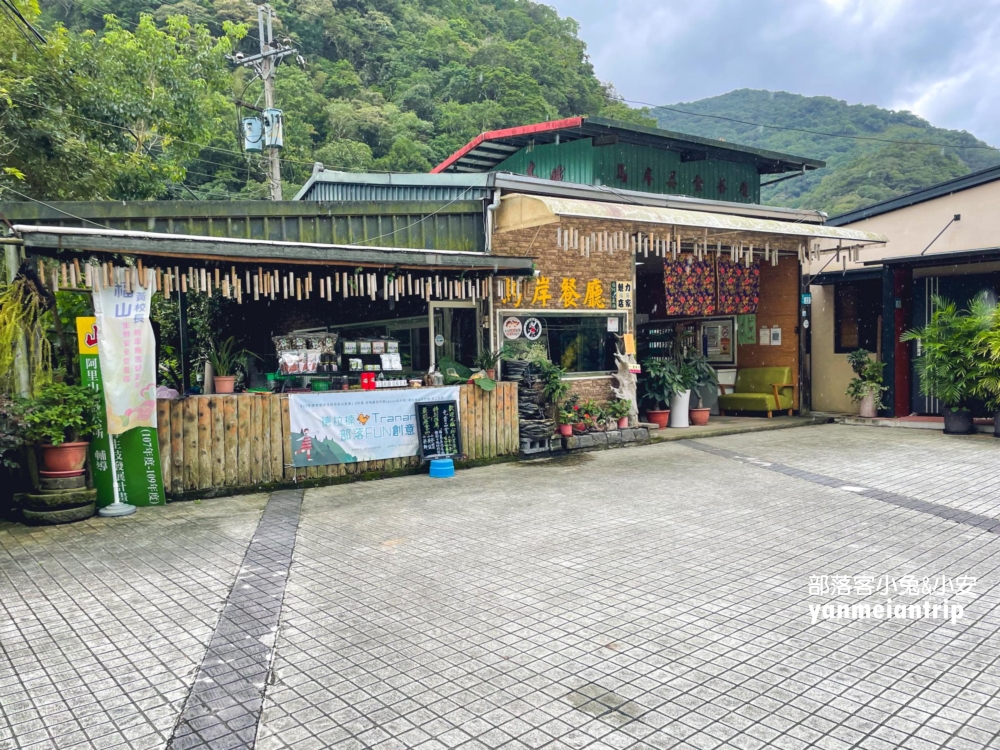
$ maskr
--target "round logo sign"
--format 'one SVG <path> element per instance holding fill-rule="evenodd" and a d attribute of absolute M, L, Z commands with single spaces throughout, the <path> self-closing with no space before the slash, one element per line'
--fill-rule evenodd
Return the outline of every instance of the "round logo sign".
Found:
<path fill-rule="evenodd" d="M 440 347 L 444 345 L 445 341 L 443 334 L 436 334 L 434 341 L 435 341 L 436 346 Z"/>
<path fill-rule="evenodd" d="M 538 318 L 533 317 L 526 320 L 523 327 L 523 332 L 526 339 L 533 341 L 539 339 L 542 333 L 542 323 Z"/>
<path fill-rule="evenodd" d="M 513 317 L 509 317 L 504 320 L 503 327 L 503 331 L 505 338 L 513 340 L 519 338 L 522 332 L 522 324 L 519 318 Z"/>

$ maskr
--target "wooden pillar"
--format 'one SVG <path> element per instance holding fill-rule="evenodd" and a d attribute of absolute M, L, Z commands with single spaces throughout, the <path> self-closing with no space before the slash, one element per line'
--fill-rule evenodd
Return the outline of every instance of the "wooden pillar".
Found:
<path fill-rule="evenodd" d="M 189 359 L 190 347 L 188 335 L 187 316 L 187 293 L 178 290 L 178 315 L 179 337 L 179 362 L 181 370 L 181 383 L 182 395 L 187 393 L 190 388 L 190 382 Z"/>
<path fill-rule="evenodd" d="M 886 364 L 884 371 L 887 390 L 884 400 L 886 406 L 885 417 L 905 417 L 911 413 L 911 344 L 900 342 L 901 334 L 909 328 L 912 312 L 912 293 L 913 279 L 912 268 L 908 266 L 884 266 L 882 270 L 882 343 L 883 360 Z"/>
<path fill-rule="evenodd" d="M 800 261 L 797 269 L 799 273 L 800 310 L 796 328 L 798 339 L 799 367 L 799 415 L 808 415 L 811 410 L 811 316 L 812 306 L 803 304 L 803 296 L 810 293 L 808 268 L 804 269 Z"/>
<path fill-rule="evenodd" d="M 895 266 L 893 270 L 894 314 L 894 389 L 894 409 L 896 416 L 907 416 L 912 412 L 911 355 L 913 344 L 900 341 L 900 336 L 911 327 L 912 316 L 913 272 L 911 266 Z"/>

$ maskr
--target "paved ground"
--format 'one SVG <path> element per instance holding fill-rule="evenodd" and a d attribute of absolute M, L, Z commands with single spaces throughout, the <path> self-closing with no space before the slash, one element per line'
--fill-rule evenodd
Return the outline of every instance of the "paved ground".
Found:
<path fill-rule="evenodd" d="M 49 531 L 0 526 L 0 747 L 244 747 L 237 729 L 259 713 L 257 748 L 535 748 L 755 748 L 994 748 L 1000 746 L 1000 483 L 997 441 L 875 428 L 821 426 L 674 443 L 467 471 L 446 482 L 414 477 L 307 491 L 273 496 L 260 496 L 174 505 L 115 521 L 97 520 Z M 890 596 L 896 603 L 963 602 L 962 619 L 827 619 L 817 607 L 830 602 L 884 604 Z M 971 596 L 917 590 L 926 576 L 929 585 L 976 580 Z M 893 584 L 893 590 L 859 594 L 857 576 Z"/>

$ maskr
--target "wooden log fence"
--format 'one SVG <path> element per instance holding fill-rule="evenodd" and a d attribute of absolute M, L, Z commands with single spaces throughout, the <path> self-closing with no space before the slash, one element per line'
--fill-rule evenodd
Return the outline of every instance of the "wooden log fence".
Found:
<path fill-rule="evenodd" d="M 411 468 L 420 465 L 418 456 L 348 464 L 295 468 L 291 466 L 290 426 L 287 394 L 240 394 L 233 395 L 192 396 L 182 400 L 161 400 L 157 402 L 159 444 L 164 485 L 168 495 L 216 489 L 233 489 L 327 477 L 337 477 Z M 476 386 L 461 386 L 459 406 L 463 457 L 471 461 L 518 454 L 519 448 L 517 389 L 515 383 L 499 383 L 494 391 L 486 392 Z"/>

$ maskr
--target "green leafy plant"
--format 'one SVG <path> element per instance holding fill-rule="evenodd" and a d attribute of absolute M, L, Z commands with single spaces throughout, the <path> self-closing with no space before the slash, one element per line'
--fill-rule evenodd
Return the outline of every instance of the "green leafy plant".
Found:
<path fill-rule="evenodd" d="M 873 397 L 875 409 L 881 409 L 886 408 L 881 396 L 889 389 L 883 383 L 885 363 L 875 361 L 870 358 L 870 352 L 864 349 L 858 349 L 848 355 L 848 362 L 855 375 L 849 384 L 846 393 L 856 404 L 869 396 Z"/>
<path fill-rule="evenodd" d="M 543 384 L 543 394 L 549 403 L 554 406 L 558 406 L 561 401 L 567 396 L 571 389 L 571 384 L 563 379 L 565 374 L 565 370 L 547 361 L 538 363 Z"/>
<path fill-rule="evenodd" d="M 955 410 L 968 410 L 968 403 L 977 391 L 982 374 L 981 346 L 977 343 L 989 324 L 992 307 L 984 295 L 979 295 L 971 302 L 968 310 L 959 310 L 954 302 L 935 295 L 932 300 L 934 310 L 930 322 L 923 327 L 905 332 L 900 341 L 917 341 L 920 347 L 920 353 L 915 362 L 920 381 L 920 389 L 924 395 L 936 397 L 948 408 Z"/>
<path fill-rule="evenodd" d="M 674 395 L 692 389 L 697 380 L 695 368 L 689 361 L 679 360 L 672 358 L 664 360 L 651 359 L 643 363 L 643 375 L 641 382 L 643 393 L 641 399 L 648 407 L 655 410 L 668 409 L 671 400 Z"/>
<path fill-rule="evenodd" d="M 697 408 L 702 408 L 702 398 L 700 389 L 706 386 L 718 386 L 718 380 L 716 371 L 707 358 L 700 354 L 695 354 L 685 358 L 684 364 L 688 367 L 688 373 L 691 379 L 691 387 L 697 400 Z"/>
<path fill-rule="evenodd" d="M 573 400 L 565 402 L 559 409 L 558 415 L 560 424 L 571 425 L 579 424 L 581 420 L 580 409 L 579 405 Z"/>
<path fill-rule="evenodd" d="M 985 399 L 988 408 L 995 411 L 1000 410 L 1000 307 L 994 306 L 990 309 L 984 308 L 980 311 L 983 317 L 981 321 L 981 329 L 976 337 L 976 345 L 980 355 L 979 365 L 980 369 L 978 379 L 974 390 L 974 394 Z"/>
<path fill-rule="evenodd" d="M 488 370 L 495 369 L 497 364 L 501 360 L 502 350 L 492 351 L 485 349 L 478 354 L 474 361 L 476 366 L 484 370 Z"/>
<path fill-rule="evenodd" d="M 628 417 L 633 403 L 627 399 L 619 399 L 613 401 L 608 404 L 605 411 L 608 417 L 617 420 Z"/>
<path fill-rule="evenodd" d="M 213 344 L 207 355 L 208 359 L 212 366 L 215 377 L 225 377 L 236 376 L 239 372 L 239 368 L 244 367 L 246 358 L 250 353 L 245 349 L 238 346 L 235 337 L 230 337 L 219 344 Z"/>
<path fill-rule="evenodd" d="M 14 399 L 0 393 L 0 465 L 12 469 L 18 468 L 19 464 L 16 459 L 17 453 L 24 444 L 24 439 L 28 426 L 24 418 L 23 409 Z"/>
<path fill-rule="evenodd" d="M 596 401 L 592 399 L 588 399 L 580 405 L 580 412 L 582 416 L 582 421 L 591 429 L 595 429 L 605 424 L 608 416 L 604 408 Z"/>
<path fill-rule="evenodd" d="M 65 442 L 74 442 L 91 434 L 98 426 L 100 403 L 98 393 L 86 386 L 73 386 L 56 381 L 43 386 L 34 398 L 24 400 L 22 405 L 25 425 L 25 439 L 32 442 L 59 445 Z"/>

